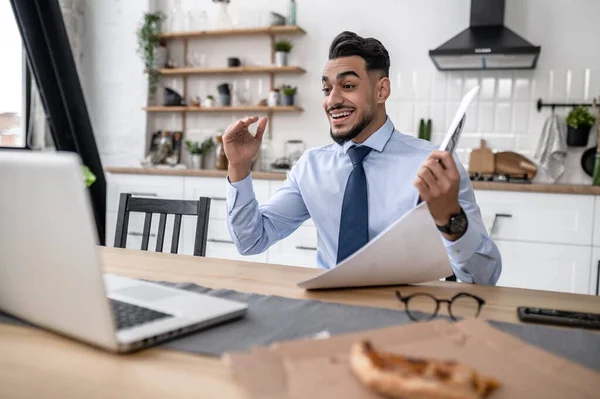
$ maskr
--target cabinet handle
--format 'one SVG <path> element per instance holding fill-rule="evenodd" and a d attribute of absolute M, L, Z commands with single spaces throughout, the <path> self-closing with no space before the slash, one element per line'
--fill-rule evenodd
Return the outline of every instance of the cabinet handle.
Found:
<path fill-rule="evenodd" d="M 300 246 L 296 246 L 296 249 L 299 250 L 316 251 L 317 251 L 317 248 L 315 247 Z"/>
<path fill-rule="evenodd" d="M 137 192 L 132 192 L 129 194 L 136 196 L 156 197 L 158 197 L 158 194 L 156 193 Z"/>
<path fill-rule="evenodd" d="M 229 240 L 213 239 L 207 239 L 208 242 L 218 243 L 229 244 L 234 244 L 234 242 Z"/>
<path fill-rule="evenodd" d="M 226 198 L 222 197 L 211 197 L 211 200 L 216 201 L 226 201 Z"/>
<path fill-rule="evenodd" d="M 135 231 L 131 231 L 127 233 L 129 234 L 127 235 L 134 236 L 143 236 L 143 233 Z M 154 233 L 150 233 L 150 237 L 156 237 L 156 234 Z"/>
<path fill-rule="evenodd" d="M 498 213 L 496 213 L 493 220 L 492 225 L 490 229 L 490 237 L 493 232 L 498 218 L 512 218 L 512 214 Z"/>
<path fill-rule="evenodd" d="M 597 280 L 596 293 L 595 291 L 596 296 L 600 295 L 600 261 L 599 259 L 597 266 Z"/>

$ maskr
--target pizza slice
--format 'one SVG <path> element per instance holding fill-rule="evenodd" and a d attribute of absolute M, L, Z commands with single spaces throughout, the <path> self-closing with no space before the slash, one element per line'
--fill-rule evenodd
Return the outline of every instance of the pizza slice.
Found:
<path fill-rule="evenodd" d="M 419 359 L 400 356 L 395 354 L 376 351 L 368 340 L 353 345 L 350 356 L 350 366 L 352 371 L 359 380 L 370 389 L 388 398 L 401 399 L 482 399 L 499 386 L 499 382 L 492 378 L 480 375 L 477 371 L 465 365 L 452 361 L 442 361 L 431 359 Z"/>

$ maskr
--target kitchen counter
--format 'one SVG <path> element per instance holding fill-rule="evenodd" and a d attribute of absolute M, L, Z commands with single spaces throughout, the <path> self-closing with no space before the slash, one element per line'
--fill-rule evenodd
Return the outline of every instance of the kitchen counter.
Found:
<path fill-rule="evenodd" d="M 515 183 L 493 182 L 488 182 L 474 181 L 472 184 L 475 190 L 481 190 L 514 191 L 521 192 L 544 193 L 577 194 L 586 195 L 600 195 L 600 186 L 584 185 L 556 184 L 523 184 Z"/>
<path fill-rule="evenodd" d="M 120 174 L 158 175 L 165 176 L 178 176 L 201 177 L 210 177 L 225 178 L 228 174 L 226 170 L 206 169 L 197 170 L 191 169 L 163 168 L 122 167 L 108 167 L 104 170 L 109 173 Z M 281 173 L 273 172 L 252 172 L 253 179 L 272 180 L 285 180 L 286 174 L 282 172 Z"/>
<path fill-rule="evenodd" d="M 495 182 L 484 182 L 476 181 L 472 183 L 475 190 L 486 190 L 509 191 L 540 193 L 554 193 L 569 194 L 592 195 L 600 195 L 600 186 L 559 184 L 526 184 Z M 181 169 L 153 168 L 131 167 L 108 167 L 104 170 L 109 173 L 120 174 L 129 174 L 175 176 L 208 177 L 226 178 L 228 171 L 220 170 L 203 170 Z M 272 172 L 252 172 L 253 179 L 272 180 L 285 180 L 287 174 Z"/>

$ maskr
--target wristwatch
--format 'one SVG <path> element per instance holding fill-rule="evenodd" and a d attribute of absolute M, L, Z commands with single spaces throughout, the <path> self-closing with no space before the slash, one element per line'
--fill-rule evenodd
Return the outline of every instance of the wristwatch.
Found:
<path fill-rule="evenodd" d="M 439 231 L 446 234 L 453 235 L 463 235 L 466 231 L 468 227 L 468 220 L 466 215 L 464 211 L 461 206 L 460 211 L 461 212 L 451 215 L 448 223 L 443 226 L 436 225 Z"/>

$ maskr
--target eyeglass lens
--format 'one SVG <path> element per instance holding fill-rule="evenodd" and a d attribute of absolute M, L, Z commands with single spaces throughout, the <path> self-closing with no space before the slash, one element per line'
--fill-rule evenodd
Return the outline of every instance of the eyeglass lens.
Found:
<path fill-rule="evenodd" d="M 473 318 L 478 317 L 480 310 L 480 305 L 478 301 L 474 297 L 467 295 L 459 295 L 451 302 L 449 310 L 450 314 L 453 318 Z"/>
<path fill-rule="evenodd" d="M 415 294 L 407 301 L 406 305 L 406 309 L 410 317 L 414 320 L 422 321 L 427 320 L 434 318 L 438 310 L 438 304 L 437 300 L 433 297 L 429 295 L 425 294 Z"/>

